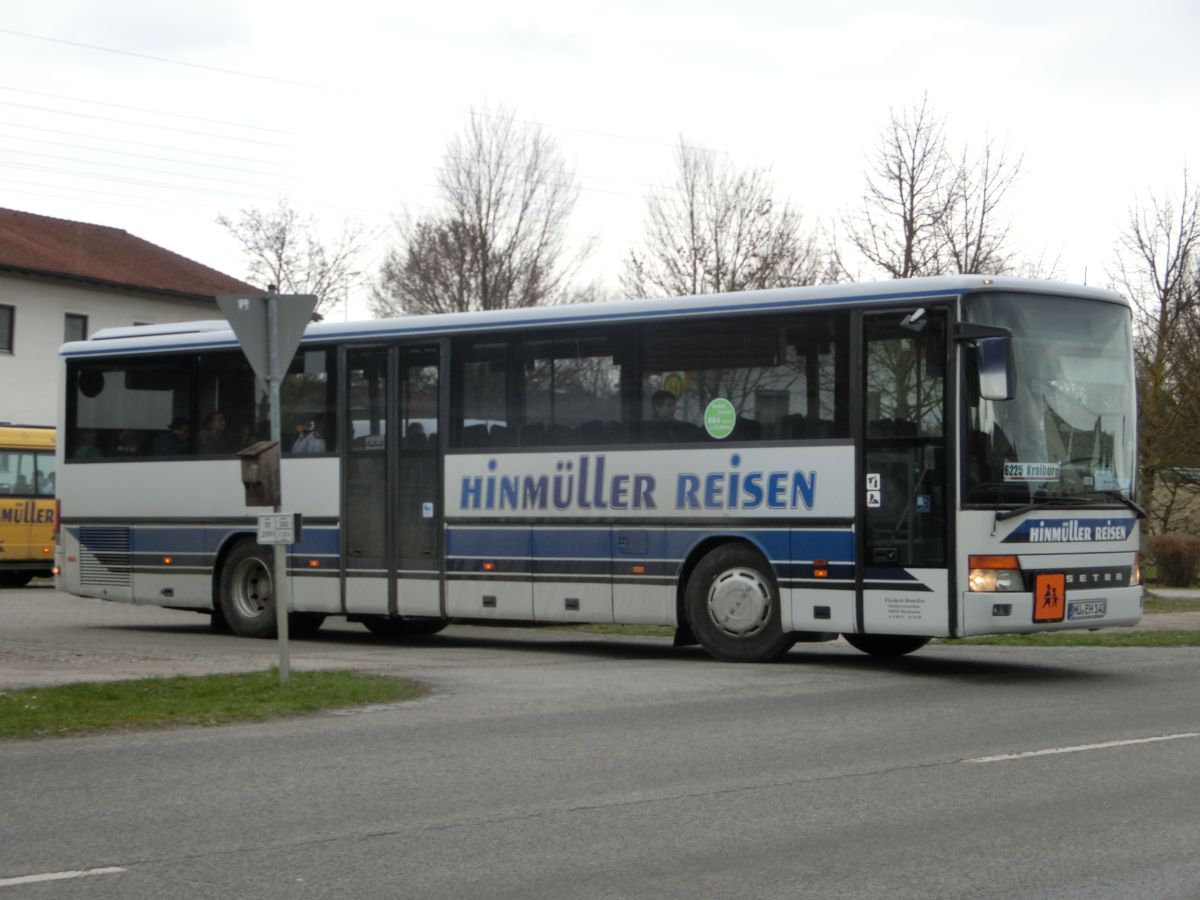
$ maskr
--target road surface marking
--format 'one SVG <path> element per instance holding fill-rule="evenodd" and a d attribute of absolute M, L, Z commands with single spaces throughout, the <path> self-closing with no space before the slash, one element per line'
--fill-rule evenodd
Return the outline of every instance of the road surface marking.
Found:
<path fill-rule="evenodd" d="M 965 759 L 961 762 L 968 763 L 987 763 L 1094 750 L 1200 737 L 1200 732 L 1188 732 L 1134 739 L 1117 740 L 1106 742 L 1038 750 Z"/>
<path fill-rule="evenodd" d="M 116 874 L 126 872 L 127 868 L 119 867 L 102 867 L 90 869 L 45 873 L 0 879 L 0 887 L 51 881 L 71 879 L 101 875 Z"/>

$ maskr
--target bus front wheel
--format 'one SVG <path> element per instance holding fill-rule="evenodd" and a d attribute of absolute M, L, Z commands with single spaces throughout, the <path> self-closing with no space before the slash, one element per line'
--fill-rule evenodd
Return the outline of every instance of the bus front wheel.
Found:
<path fill-rule="evenodd" d="M 711 551 L 703 557 L 688 579 L 685 596 L 685 613 L 693 635 L 710 654 L 723 661 L 740 662 L 766 661 L 779 656 L 792 645 L 793 639 L 782 632 L 778 586 L 766 560 L 754 549 L 742 544 L 726 544 Z"/>
<path fill-rule="evenodd" d="M 875 656 L 887 657 L 904 655 L 918 650 L 926 645 L 930 639 L 926 637 L 899 635 L 883 635 L 844 633 L 843 636 L 847 642 L 860 651 Z"/>
<path fill-rule="evenodd" d="M 271 571 L 271 551 L 247 540 L 237 543 L 223 565 L 220 586 L 220 607 L 225 622 L 235 635 L 244 637 L 267 638 L 276 635 L 276 627 L 273 582 Z"/>

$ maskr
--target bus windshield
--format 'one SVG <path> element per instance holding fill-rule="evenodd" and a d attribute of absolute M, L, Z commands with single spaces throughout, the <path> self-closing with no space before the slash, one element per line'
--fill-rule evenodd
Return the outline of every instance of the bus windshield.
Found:
<path fill-rule="evenodd" d="M 965 314 L 971 322 L 1007 328 L 1012 331 L 1015 366 L 1014 398 L 1000 402 L 968 397 L 965 450 L 965 503 L 976 505 L 1132 500 L 1136 447 L 1135 406 L 1130 317 L 1128 310 L 1116 304 L 1049 296 L 992 293 L 967 297 Z"/>

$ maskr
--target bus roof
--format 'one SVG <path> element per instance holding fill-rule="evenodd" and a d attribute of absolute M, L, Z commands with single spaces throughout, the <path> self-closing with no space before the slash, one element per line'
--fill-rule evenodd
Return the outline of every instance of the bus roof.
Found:
<path fill-rule="evenodd" d="M 1107 290 L 1045 280 L 969 275 L 812 286 L 670 298 L 633 300 L 431 315 L 357 321 L 312 323 L 306 328 L 303 344 L 393 337 L 435 337 L 489 330 L 522 330 L 583 323 L 599 324 L 673 317 L 695 317 L 778 312 L 800 308 L 886 305 L 957 296 L 967 292 L 991 291 L 1051 294 L 1129 306 L 1127 299 Z M 64 356 L 98 356 L 120 352 L 153 351 L 206 347 L 237 347 L 237 340 L 224 319 L 156 325 L 101 329 L 85 341 L 64 344 L 59 353 Z"/>

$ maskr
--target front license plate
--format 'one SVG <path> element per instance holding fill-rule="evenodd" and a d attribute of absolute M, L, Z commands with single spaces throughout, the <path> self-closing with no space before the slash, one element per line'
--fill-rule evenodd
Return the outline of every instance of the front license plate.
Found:
<path fill-rule="evenodd" d="M 1107 599 L 1097 599 L 1099 600 L 1077 601 L 1068 604 L 1068 619 L 1073 620 L 1099 618 L 1106 616 Z"/>

